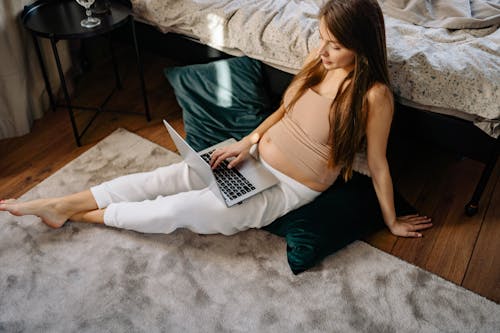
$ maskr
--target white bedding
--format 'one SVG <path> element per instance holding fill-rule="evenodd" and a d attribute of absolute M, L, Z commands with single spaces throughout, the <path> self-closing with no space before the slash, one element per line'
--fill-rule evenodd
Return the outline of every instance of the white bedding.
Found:
<path fill-rule="evenodd" d="M 398 100 L 403 104 L 430 111 L 454 115 L 474 122 L 489 135 L 497 138 L 500 133 L 500 32 L 498 25 L 486 28 L 453 30 L 441 28 L 427 28 L 402 21 L 385 15 L 389 67 L 394 91 Z M 296 73 L 300 68 L 306 56 L 318 43 L 317 14 L 324 0 L 131 0 L 136 17 L 156 26 L 163 32 L 174 32 L 194 37 L 203 43 L 234 55 L 247 55 L 290 73 Z"/>

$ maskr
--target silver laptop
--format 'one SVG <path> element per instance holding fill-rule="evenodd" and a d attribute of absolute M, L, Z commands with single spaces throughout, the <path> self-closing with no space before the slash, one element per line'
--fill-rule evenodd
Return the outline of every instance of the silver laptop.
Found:
<path fill-rule="evenodd" d="M 226 167 L 228 162 L 227 160 L 220 164 L 216 169 L 212 170 L 209 164 L 211 152 L 216 148 L 236 141 L 233 139 L 227 140 L 222 143 L 216 145 L 208 148 L 200 152 L 196 152 L 175 130 L 167 121 L 163 121 L 179 152 L 186 162 L 205 183 L 208 188 L 221 200 L 229 207 L 239 203 L 248 198 L 278 183 L 278 179 L 257 160 L 251 156 L 240 163 L 234 168 L 229 169 Z"/>

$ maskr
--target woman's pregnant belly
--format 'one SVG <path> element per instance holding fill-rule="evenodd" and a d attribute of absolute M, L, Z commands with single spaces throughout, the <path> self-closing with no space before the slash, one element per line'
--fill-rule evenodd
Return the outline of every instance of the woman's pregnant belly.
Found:
<path fill-rule="evenodd" d="M 292 178 L 314 190 L 322 192 L 326 190 L 330 185 L 319 182 L 317 179 L 306 176 L 304 172 L 294 164 L 293 159 L 282 152 L 273 142 L 269 135 L 265 133 L 259 142 L 258 147 L 259 154 L 262 159 L 274 168 Z"/>

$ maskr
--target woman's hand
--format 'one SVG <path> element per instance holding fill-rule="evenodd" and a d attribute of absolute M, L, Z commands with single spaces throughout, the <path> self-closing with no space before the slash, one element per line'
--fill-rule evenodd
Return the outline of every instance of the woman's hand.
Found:
<path fill-rule="evenodd" d="M 250 149 L 253 144 L 249 138 L 246 137 L 241 140 L 230 145 L 224 147 L 218 148 L 214 150 L 211 156 L 210 165 L 213 170 L 223 161 L 229 158 L 234 157 L 228 165 L 228 169 L 234 167 L 242 161 L 247 158 L 250 153 Z"/>
<path fill-rule="evenodd" d="M 417 214 L 413 215 L 409 215 L 397 217 L 395 221 L 389 228 L 392 233 L 397 236 L 408 237 L 422 237 L 422 235 L 419 231 L 432 227 L 431 218 L 424 216 L 420 216 Z"/>

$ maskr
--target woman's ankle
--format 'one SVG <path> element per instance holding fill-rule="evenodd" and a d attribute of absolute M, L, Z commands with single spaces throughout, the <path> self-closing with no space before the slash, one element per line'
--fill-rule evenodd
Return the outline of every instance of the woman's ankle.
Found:
<path fill-rule="evenodd" d="M 98 209 L 94 210 L 82 212 L 75 214 L 68 219 L 75 222 L 93 223 L 98 224 L 104 224 L 104 215 L 105 209 Z"/>

